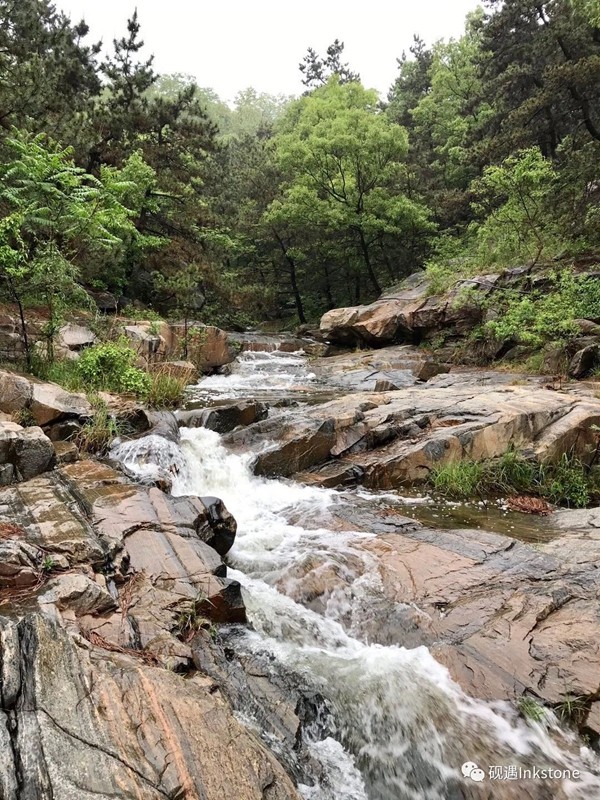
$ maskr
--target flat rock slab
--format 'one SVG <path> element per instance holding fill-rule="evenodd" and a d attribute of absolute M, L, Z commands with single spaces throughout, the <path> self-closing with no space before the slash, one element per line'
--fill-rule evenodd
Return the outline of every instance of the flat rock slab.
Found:
<path fill-rule="evenodd" d="M 514 700 L 527 692 L 554 706 L 571 696 L 593 701 L 600 690 L 600 574 L 596 567 L 597 550 L 591 549 L 590 557 L 571 561 L 569 549 L 563 554 L 562 537 L 539 549 L 496 534 L 473 530 L 431 530 L 410 519 L 366 509 L 336 507 L 319 523 L 337 531 L 366 531 L 369 535 L 346 540 L 343 570 L 332 568 L 326 554 L 292 564 L 280 581 L 282 589 L 297 601 L 324 612 L 330 597 L 348 593 L 352 630 L 369 641 L 415 647 L 426 644 L 438 660 L 447 666 L 455 680 L 472 696 L 490 700 Z M 586 725 L 600 734 L 592 716 Z M 578 547 L 582 553 L 590 546 L 579 539 Z"/>

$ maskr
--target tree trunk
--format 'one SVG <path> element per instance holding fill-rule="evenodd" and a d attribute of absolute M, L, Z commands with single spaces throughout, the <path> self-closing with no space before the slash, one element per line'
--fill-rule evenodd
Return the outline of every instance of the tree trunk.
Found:
<path fill-rule="evenodd" d="M 362 228 L 358 228 L 359 240 L 361 250 L 369 279 L 378 295 L 381 294 L 381 287 L 374 272 L 372 265 L 368 246 Z"/>
<path fill-rule="evenodd" d="M 301 296 L 298 286 L 297 279 L 296 267 L 294 259 L 290 256 L 285 245 L 285 244 L 277 232 L 273 232 L 278 242 L 289 268 L 290 282 L 298 317 L 301 324 L 306 324 L 306 319 Z"/>

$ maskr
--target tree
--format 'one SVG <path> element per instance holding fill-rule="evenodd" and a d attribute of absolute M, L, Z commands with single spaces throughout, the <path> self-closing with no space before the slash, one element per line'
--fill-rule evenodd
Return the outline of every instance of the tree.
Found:
<path fill-rule="evenodd" d="M 339 83 L 360 82 L 360 75 L 350 69 L 349 64 L 341 61 L 345 44 L 336 38 L 333 43 L 327 47 L 325 58 L 320 57 L 313 48 L 308 48 L 307 54 L 299 66 L 300 71 L 303 75 L 302 82 L 306 87 L 313 88 L 325 85 L 333 75 L 338 77 Z"/>
<path fill-rule="evenodd" d="M 387 270 L 390 281 L 400 276 L 402 267 L 397 261 L 398 250 L 411 251 L 424 247 L 432 227 L 425 208 L 402 191 L 405 175 L 405 159 L 408 147 L 406 132 L 380 112 L 376 92 L 365 90 L 357 81 L 343 84 L 334 76 L 327 85 L 315 90 L 290 107 L 275 141 L 276 160 L 285 179 L 282 198 L 275 201 L 267 211 L 267 222 L 297 231 L 306 230 L 313 250 L 330 249 L 332 239 L 336 242 L 334 263 L 347 274 L 364 275 L 376 294 L 381 291 L 383 272 Z M 304 259 L 310 248 L 304 248 Z"/>
<path fill-rule="evenodd" d="M 76 166 L 72 159 L 72 151 L 63 149 L 42 135 L 16 134 L 6 142 L 13 158 L 0 169 L 0 279 L 9 298 L 18 306 L 28 367 L 31 367 L 31 352 L 26 323 L 26 307 L 28 303 L 43 303 L 49 317 L 45 329 L 48 357 L 52 360 L 54 336 L 61 324 L 65 308 L 76 303 L 86 304 L 87 296 L 79 282 L 79 263 L 84 256 L 114 258 L 120 247 L 125 234 L 136 235 L 130 220 L 131 213 L 103 183 Z"/>
<path fill-rule="evenodd" d="M 482 50 L 485 54 L 485 91 L 494 98 L 494 115 L 489 128 L 488 153 L 496 160 L 519 148 L 538 145 L 544 155 L 555 157 L 560 143 L 567 135 L 575 135 L 582 144 L 590 138 L 600 142 L 600 36 L 585 14 L 586 3 L 574 3 L 569 0 L 550 0 L 543 2 L 528 0 L 486 0 L 490 11 L 483 29 Z"/>
<path fill-rule="evenodd" d="M 556 176 L 551 162 L 543 156 L 538 148 L 531 148 L 508 157 L 500 166 L 487 166 L 481 179 L 475 182 L 473 188 L 477 198 L 475 208 L 484 220 L 477 228 L 478 251 L 483 264 L 498 263 L 505 265 L 525 261 L 535 264 L 543 255 L 547 257 L 554 255 L 560 250 L 561 242 L 548 206 Z"/>
<path fill-rule="evenodd" d="M 75 135 L 79 126 L 83 123 L 91 102 L 100 90 L 96 58 L 100 50 L 100 44 L 85 44 L 88 28 L 84 21 L 74 25 L 47 0 L 0 0 L 0 125 L 7 133 L 14 126 L 37 132 L 44 131 L 56 137 Z"/>

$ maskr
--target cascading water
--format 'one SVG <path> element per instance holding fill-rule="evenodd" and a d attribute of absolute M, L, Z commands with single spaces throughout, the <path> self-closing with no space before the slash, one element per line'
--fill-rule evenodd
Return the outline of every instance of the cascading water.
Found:
<path fill-rule="evenodd" d="M 550 714 L 544 723 L 525 723 L 507 703 L 487 704 L 467 697 L 425 647 L 381 646 L 362 639 L 346 625 L 348 606 L 373 594 L 376 569 L 369 569 L 371 556 L 360 545 L 375 535 L 358 531 L 335 532 L 319 525 L 333 508 L 352 501 L 343 494 L 284 481 L 259 478 L 250 473 L 251 452 L 243 455 L 228 453 L 217 433 L 201 429 L 182 429 L 181 449 L 157 437 L 120 445 L 113 453 L 131 473 L 147 479 L 155 469 L 171 478 L 174 494 L 218 495 L 238 521 L 238 535 L 229 559 L 232 568 L 228 574 L 241 582 L 252 627 L 235 644 L 255 654 L 268 653 L 286 668 L 294 671 L 324 697 L 335 721 L 331 737 L 308 742 L 311 752 L 323 767 L 314 785 L 300 787 L 306 800 L 445 800 L 479 796 L 476 783 L 465 782 L 459 771 L 463 762 L 580 769 L 581 781 L 552 783 L 573 800 L 587 800 L 600 795 L 593 754 L 560 731 Z M 348 592 L 332 596 L 321 614 L 293 600 L 298 564 L 305 561 L 343 572 Z M 295 355 L 292 375 L 282 370 L 281 356 L 261 354 L 260 369 L 253 373 L 245 359 L 243 381 L 248 395 L 265 384 L 264 372 L 269 372 L 272 392 L 279 380 L 280 391 L 301 382 Z M 485 797 L 555 797 L 554 790 L 520 793 L 505 783 L 500 794 Z M 240 377 L 203 380 L 203 390 L 218 382 L 233 381 L 232 394 L 241 391 Z M 369 493 L 361 492 L 362 502 L 369 502 Z"/>

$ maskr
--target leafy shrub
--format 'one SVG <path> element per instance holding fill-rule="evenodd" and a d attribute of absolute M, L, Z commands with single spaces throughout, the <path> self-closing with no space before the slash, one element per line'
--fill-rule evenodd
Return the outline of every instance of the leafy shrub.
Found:
<path fill-rule="evenodd" d="M 550 276 L 551 289 L 532 291 L 527 294 L 513 290 L 492 293 L 488 301 L 501 310 L 498 318 L 488 322 L 484 327 L 484 331 L 499 340 L 513 339 L 517 342 L 537 347 L 549 342 L 561 343 L 577 334 L 578 328 L 573 320 L 581 318 L 589 318 L 594 319 L 600 317 L 600 280 L 589 278 L 578 278 L 570 270 L 565 269 Z"/>
<path fill-rule="evenodd" d="M 146 372 L 134 366 L 135 354 L 123 339 L 117 342 L 104 343 L 84 350 L 77 362 L 77 368 L 87 388 L 117 392 L 133 393 L 139 397 L 146 397 L 151 385 L 151 378 Z"/>
<path fill-rule="evenodd" d="M 564 453 L 560 460 L 552 468 L 544 486 L 544 493 L 546 497 L 556 504 L 563 504 L 570 507 L 583 508 L 590 503 L 590 483 L 588 472 L 579 459 L 575 458 L 570 458 Z"/>
<path fill-rule="evenodd" d="M 152 309 L 148 308 L 139 308 L 130 304 L 122 310 L 121 315 L 126 318 L 137 321 L 151 321 L 159 323 L 165 320 L 163 318 L 159 313 Z"/>

